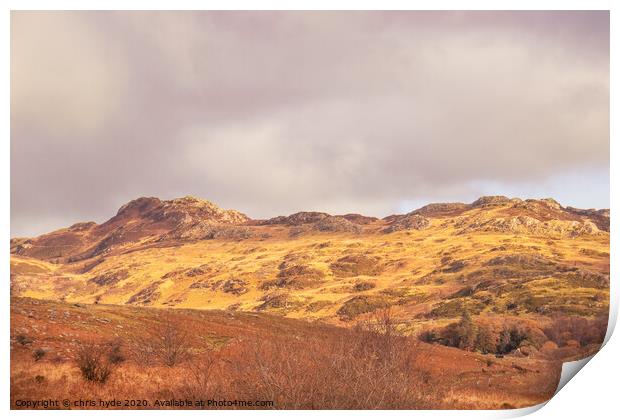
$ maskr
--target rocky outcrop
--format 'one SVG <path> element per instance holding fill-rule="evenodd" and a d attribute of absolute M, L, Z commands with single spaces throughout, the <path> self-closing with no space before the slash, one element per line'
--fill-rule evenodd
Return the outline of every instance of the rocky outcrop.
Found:
<path fill-rule="evenodd" d="M 364 221 L 364 216 L 358 215 L 348 215 L 348 219 L 343 216 L 333 216 L 326 213 L 318 212 L 300 212 L 287 216 L 280 216 L 270 219 L 256 222 L 257 225 L 283 225 L 291 228 L 289 233 L 291 237 L 296 237 L 300 235 L 315 232 L 339 232 L 360 233 L 362 229 L 361 225 L 350 220 L 362 220 L 369 224 L 368 218 Z"/>
<path fill-rule="evenodd" d="M 358 233 L 362 230 L 359 225 L 348 220 L 343 217 L 333 216 L 329 216 L 313 224 L 313 230 L 321 232 L 345 232 Z"/>
<path fill-rule="evenodd" d="M 427 217 L 450 217 L 459 215 L 471 208 L 469 207 L 471 206 L 463 203 L 432 203 L 415 210 L 409 214 L 415 214 Z"/>
<path fill-rule="evenodd" d="M 465 234 L 477 231 L 534 235 L 556 237 L 575 237 L 589 235 L 597 235 L 601 232 L 593 222 L 589 221 L 563 221 L 559 220 L 543 221 L 527 216 L 516 216 L 514 217 L 502 217 L 486 219 L 476 218 L 466 218 L 457 222 L 455 226 L 458 230 L 457 234 Z"/>
<path fill-rule="evenodd" d="M 374 222 L 380 219 L 373 217 L 366 216 L 359 214 L 346 214 L 341 216 L 337 216 L 337 217 L 341 217 L 353 223 L 360 225 L 366 225 Z"/>
<path fill-rule="evenodd" d="M 93 228 L 98 225 L 96 223 L 91 221 L 92 222 L 84 222 L 76 223 L 72 225 L 67 229 L 70 231 L 77 232 L 81 232 L 89 230 Z"/>
<path fill-rule="evenodd" d="M 407 230 L 422 230 L 427 228 L 431 225 L 431 221 L 427 218 L 417 214 L 410 214 L 393 219 L 389 226 L 382 231 L 385 233 L 390 233 L 398 231 Z"/>
<path fill-rule="evenodd" d="M 512 200 L 507 197 L 503 196 L 483 196 L 471 203 L 471 207 L 475 208 L 486 207 L 501 206 L 512 202 Z"/>
<path fill-rule="evenodd" d="M 299 212 L 288 216 L 280 216 L 259 222 L 260 225 L 280 225 L 297 226 L 305 224 L 310 224 L 318 222 L 327 217 L 331 217 L 329 214 L 320 212 Z"/>
<path fill-rule="evenodd" d="M 128 244 L 138 244 L 147 239 L 163 241 L 172 239 L 176 240 L 221 239 L 243 239 L 250 236 L 249 229 L 243 225 L 250 220 L 247 216 L 235 210 L 224 210 L 208 201 L 188 196 L 171 200 L 162 200 L 152 197 L 144 197 L 133 200 L 120 207 L 116 215 L 101 225 L 91 222 L 75 224 L 68 228 L 59 230 L 36 238 L 11 241 L 11 252 L 19 255 L 30 256 L 45 260 L 73 262 L 108 254 Z"/>
<path fill-rule="evenodd" d="M 247 216 L 235 210 L 224 210 L 207 200 L 203 200 L 190 196 L 180 198 L 171 200 L 161 200 L 157 198 L 149 197 L 145 197 L 134 200 L 126 204 L 119 209 L 116 216 L 106 223 L 113 224 L 118 218 L 131 218 L 145 221 L 146 222 L 170 224 L 177 226 L 182 225 L 189 225 L 199 222 L 208 222 L 220 224 L 242 224 L 249 220 Z"/>
<path fill-rule="evenodd" d="M 152 283 L 146 287 L 142 289 L 133 295 L 127 300 L 126 304 L 141 305 L 150 305 L 154 303 L 161 295 L 158 289 L 164 281 L 159 280 Z"/>
<path fill-rule="evenodd" d="M 602 210 L 590 209 L 584 210 L 571 207 L 566 207 L 566 211 L 573 214 L 590 219 L 600 230 L 608 232 L 610 231 L 610 213 L 609 209 L 600 209 Z"/>
<path fill-rule="evenodd" d="M 115 285 L 129 276 L 128 270 L 124 269 L 122 270 L 103 273 L 90 279 L 89 281 L 99 286 L 108 286 Z"/>
<path fill-rule="evenodd" d="M 294 261 L 284 261 L 279 267 L 280 270 L 276 279 L 264 281 L 260 287 L 263 290 L 268 290 L 274 288 L 298 289 L 297 290 L 318 286 L 323 280 L 324 274 L 321 270 L 302 264 L 298 264 Z"/>
<path fill-rule="evenodd" d="M 239 240 L 248 239 L 254 235 L 250 227 L 244 226 L 214 224 L 210 222 L 197 222 L 190 225 L 183 225 L 178 227 L 169 233 L 161 236 L 159 239 L 160 242 L 173 239 L 178 240 L 209 240 L 216 239 Z"/>
<path fill-rule="evenodd" d="M 247 281 L 237 278 L 233 278 L 227 280 L 222 284 L 221 289 L 224 293 L 232 294 L 237 296 L 242 294 L 247 293 L 248 289 L 247 287 L 248 285 Z"/>

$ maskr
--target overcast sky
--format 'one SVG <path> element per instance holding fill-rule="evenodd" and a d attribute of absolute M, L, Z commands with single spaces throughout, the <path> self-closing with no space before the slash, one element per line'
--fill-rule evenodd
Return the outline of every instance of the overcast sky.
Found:
<path fill-rule="evenodd" d="M 11 236 L 35 235 L 80 221 L 105 221 L 124 203 L 139 196 L 170 198 L 193 194 L 260 219 L 307 209 L 334 213 L 357 212 L 378 216 L 407 211 L 432 201 L 472 201 L 482 194 L 555 198 L 563 204 L 587 208 L 609 207 L 609 17 L 607 12 L 12 12 L 11 21 Z"/>

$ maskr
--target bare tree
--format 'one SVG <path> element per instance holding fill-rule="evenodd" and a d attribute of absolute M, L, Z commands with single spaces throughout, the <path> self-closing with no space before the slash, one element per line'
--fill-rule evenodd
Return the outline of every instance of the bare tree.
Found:
<path fill-rule="evenodd" d="M 174 324 L 170 318 L 165 318 L 160 327 L 155 332 L 156 351 L 162 363 L 168 366 L 172 366 L 184 360 L 189 356 L 188 337 L 186 331 L 179 328 Z"/>
<path fill-rule="evenodd" d="M 132 338 L 131 352 L 136 360 L 143 364 L 151 364 L 157 361 L 167 366 L 171 367 L 187 359 L 189 355 L 189 337 L 186 331 L 176 324 L 170 316 L 165 316 L 161 322 L 151 330 L 142 335 L 137 335 Z"/>

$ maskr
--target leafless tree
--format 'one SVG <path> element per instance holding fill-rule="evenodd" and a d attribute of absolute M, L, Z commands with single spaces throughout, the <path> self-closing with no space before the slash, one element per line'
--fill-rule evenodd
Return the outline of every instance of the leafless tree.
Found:
<path fill-rule="evenodd" d="M 179 325 L 177 325 L 171 317 L 165 316 L 160 323 L 151 330 L 144 333 L 135 335 L 131 340 L 131 347 L 130 351 L 138 363 L 147 364 L 158 362 L 165 365 L 171 367 L 185 360 L 189 357 L 189 337 L 187 332 Z"/>

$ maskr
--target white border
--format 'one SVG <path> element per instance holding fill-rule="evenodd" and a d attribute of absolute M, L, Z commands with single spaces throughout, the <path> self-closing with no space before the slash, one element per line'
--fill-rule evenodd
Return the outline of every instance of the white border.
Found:
<path fill-rule="evenodd" d="M 2 35 L 0 46 L 4 63 L 1 69 L 3 98 L 2 105 L 2 131 L 4 135 L 0 150 L 1 191 L 4 198 L 1 208 L 2 216 L 0 249 L 3 286 L 1 290 L 4 313 L 0 322 L 5 349 L 0 367 L 0 407 L 7 412 L 9 407 L 9 292 L 10 182 L 10 113 L 10 71 L 9 67 L 10 31 L 10 10 L 178 10 L 258 10 L 443 10 L 611 10 L 611 75 L 618 74 L 617 56 L 618 34 L 617 27 L 620 22 L 615 13 L 613 1 L 544 0 L 502 1 L 471 0 L 467 1 L 447 0 L 443 1 L 401 0 L 358 0 L 354 2 L 345 0 L 298 0 L 294 2 L 282 0 L 261 1 L 239 0 L 222 1 L 210 0 L 151 0 L 147 2 L 136 0 L 94 0 L 90 1 L 58 0 L 53 2 L 41 0 L 5 1 L 0 28 Z M 617 357 L 620 347 L 618 339 L 613 337 L 607 344 L 590 362 L 591 367 L 582 372 L 578 381 L 572 381 L 541 410 L 534 414 L 532 418 L 581 418 L 585 417 L 604 418 L 616 411 L 616 380 L 619 370 Z M 380 411 L 294 412 L 295 417 L 310 419 L 327 415 L 356 419 L 388 415 L 400 418 L 450 418 L 461 419 L 500 418 L 526 414 L 533 409 L 501 411 L 416 411 L 384 412 Z M 618 209 L 617 178 L 617 161 L 618 155 L 617 124 L 613 117 L 617 112 L 618 86 L 611 77 L 611 128 L 610 151 L 611 173 L 611 209 Z M 290 412 L 211 411 L 207 412 L 187 411 L 180 415 L 196 418 L 236 418 L 243 417 L 264 418 L 290 416 Z M 618 225 L 613 217 L 611 222 L 612 302 L 610 317 L 614 325 L 618 310 L 618 291 L 613 262 L 616 257 Z M 42 411 L 38 412 L 10 411 L 9 416 L 16 418 L 45 417 L 62 418 L 85 415 L 84 411 L 62 412 Z M 129 412 L 114 412 L 119 418 L 165 418 L 178 415 L 178 412 L 163 411 Z M 111 414 L 104 411 L 90 411 L 88 417 L 105 418 Z"/>

